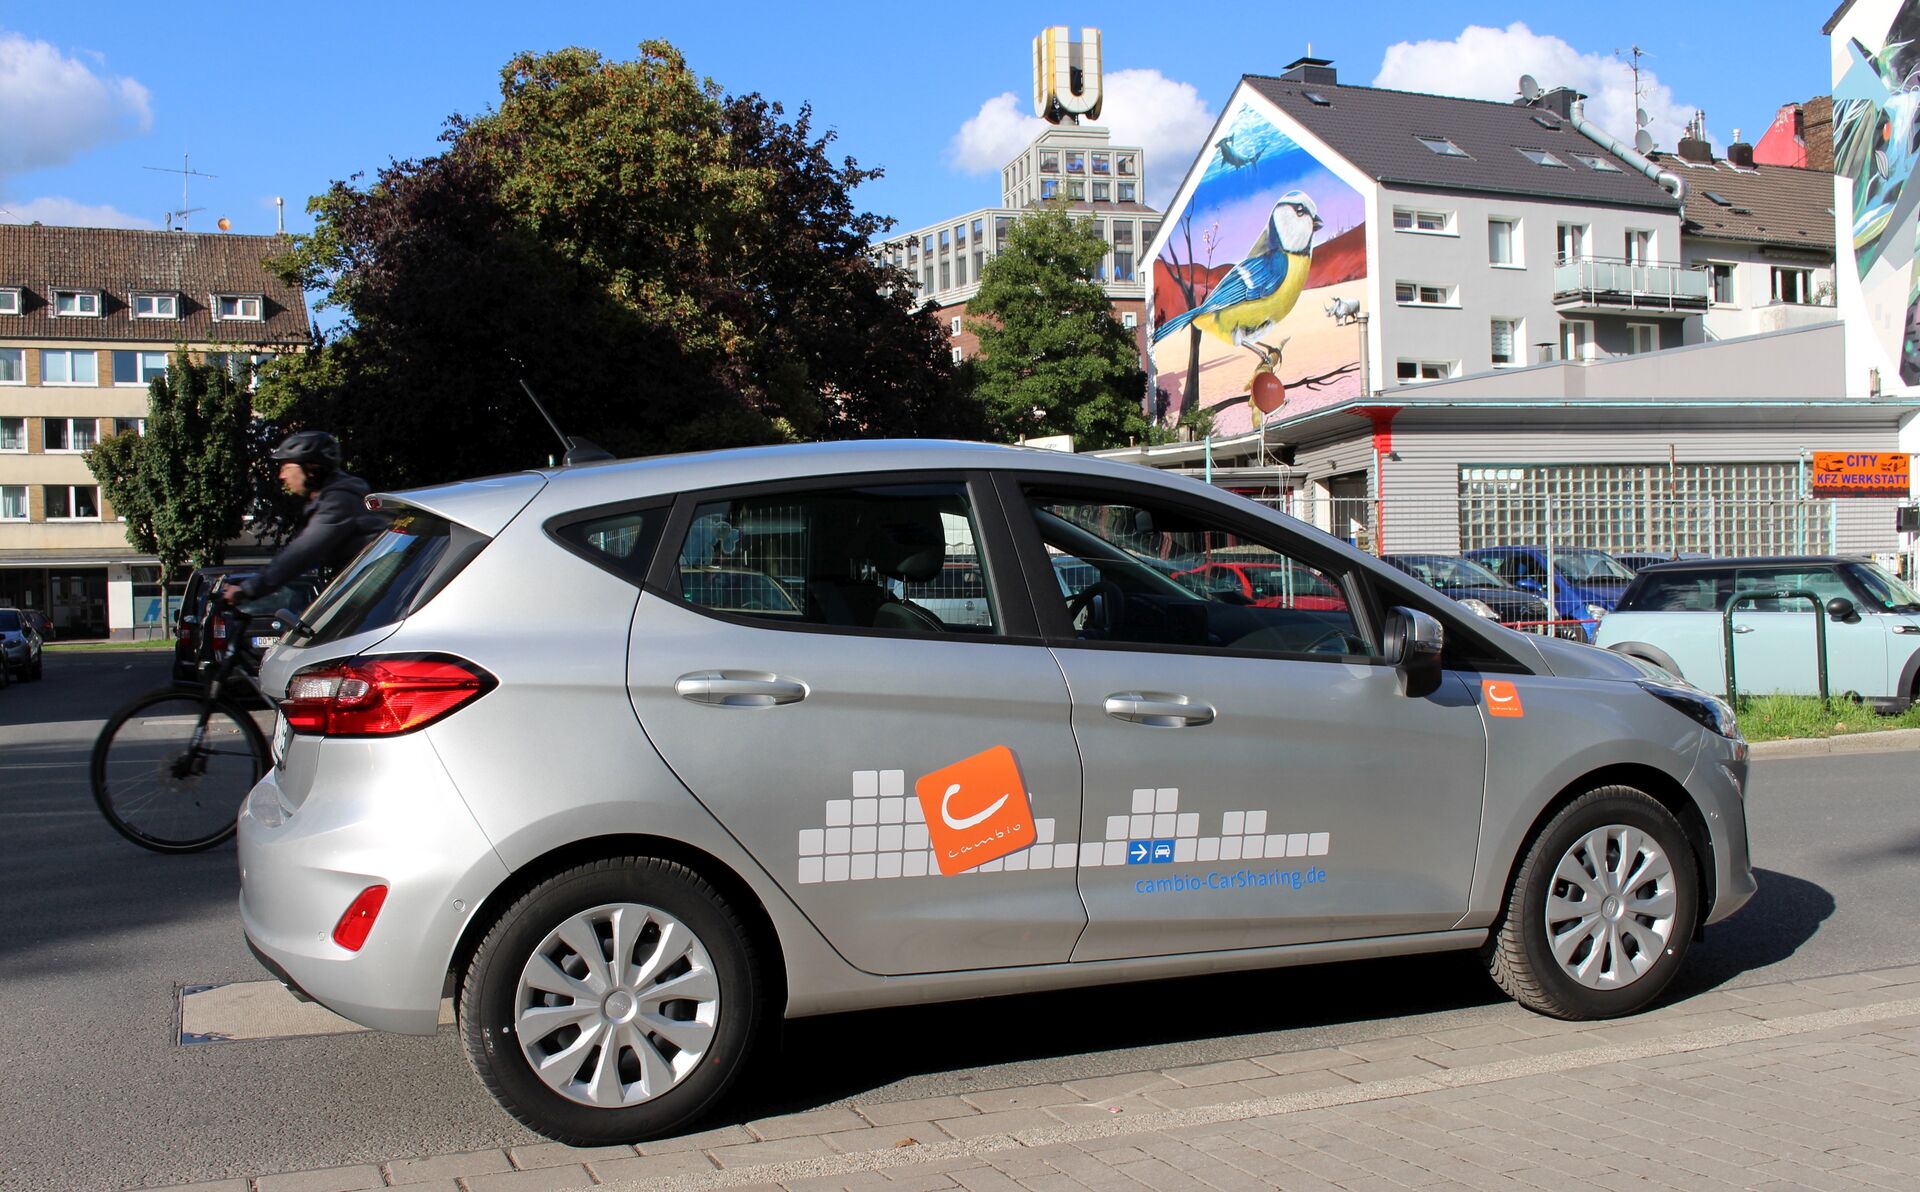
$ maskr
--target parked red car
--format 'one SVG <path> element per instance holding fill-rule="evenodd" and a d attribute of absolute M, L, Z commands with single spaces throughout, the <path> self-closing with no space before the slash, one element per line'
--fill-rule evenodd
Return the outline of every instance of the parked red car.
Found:
<path fill-rule="evenodd" d="M 1193 590 L 1212 594 L 1238 592 L 1257 607 L 1280 607 L 1313 610 L 1346 610 L 1348 601 L 1327 580 L 1310 569 L 1296 564 L 1257 562 L 1215 562 L 1175 573 L 1172 578 Z"/>

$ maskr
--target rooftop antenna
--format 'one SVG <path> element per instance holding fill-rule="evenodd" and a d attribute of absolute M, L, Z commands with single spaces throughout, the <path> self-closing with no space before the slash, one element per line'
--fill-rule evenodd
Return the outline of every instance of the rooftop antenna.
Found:
<path fill-rule="evenodd" d="M 177 216 L 181 221 L 180 230 L 186 230 L 186 217 L 205 208 L 190 206 L 189 194 L 190 178 L 197 176 L 211 179 L 219 177 L 190 169 L 189 155 L 183 152 L 182 167 L 176 170 L 170 167 L 158 167 L 146 166 L 142 168 L 160 172 L 177 173 L 182 176 L 182 198 L 180 208 L 166 213 L 167 230 L 173 230 L 173 221 Z"/>
<path fill-rule="evenodd" d="M 561 443 L 563 448 L 562 464 L 567 466 L 616 458 L 609 452 L 584 438 L 566 436 L 522 375 L 517 382 Z M 516 368 L 520 364 L 515 360 Z"/>
<path fill-rule="evenodd" d="M 1625 52 L 1633 81 L 1634 110 L 1636 123 L 1635 148 L 1644 155 L 1654 149 L 1651 134 L 1645 131 L 1650 119 L 1643 105 L 1640 60 L 1647 52 L 1634 43 Z M 1616 47 L 1614 53 L 1617 59 L 1624 53 Z"/>

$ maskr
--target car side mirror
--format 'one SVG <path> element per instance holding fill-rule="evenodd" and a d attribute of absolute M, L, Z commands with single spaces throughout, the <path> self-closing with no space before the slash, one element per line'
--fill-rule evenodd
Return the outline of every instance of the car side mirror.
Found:
<path fill-rule="evenodd" d="M 1834 597 L 1827 602 L 1825 608 L 1830 619 L 1847 623 L 1855 623 L 1860 619 L 1853 603 L 1845 597 Z"/>
<path fill-rule="evenodd" d="M 1394 664 L 1400 677 L 1402 694 L 1412 698 L 1422 698 L 1437 690 L 1441 682 L 1444 629 L 1441 623 L 1430 615 L 1412 609 L 1396 606 L 1387 613 L 1382 642 L 1385 657 Z"/>

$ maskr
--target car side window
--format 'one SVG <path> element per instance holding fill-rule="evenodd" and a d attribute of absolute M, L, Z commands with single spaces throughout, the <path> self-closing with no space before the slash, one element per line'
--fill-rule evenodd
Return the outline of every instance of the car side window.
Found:
<path fill-rule="evenodd" d="M 769 622 L 921 634 L 993 634 L 999 625 L 980 558 L 974 513 L 961 484 L 839 488 L 712 498 L 699 502 L 678 551 L 676 589 L 685 602 L 711 611 Z"/>
<path fill-rule="evenodd" d="M 1775 595 L 1788 592 L 1811 592 L 1823 604 L 1837 596 L 1854 600 L 1853 594 L 1833 567 L 1764 567 L 1743 569 L 1736 574 L 1734 589 L 1736 595 L 1757 597 L 1741 608 L 1756 611 L 1809 611 L 1805 599 Z"/>
<path fill-rule="evenodd" d="M 1638 589 L 1631 601 L 1622 600 L 1620 611 L 1693 612 L 1720 612 L 1729 593 L 1726 574 L 1675 572 L 1643 575 Z"/>
<path fill-rule="evenodd" d="M 1027 498 L 1061 593 L 1063 611 L 1077 640 L 1303 656 L 1372 658 L 1379 650 L 1352 606 L 1348 573 L 1297 555 L 1279 542 L 1250 537 L 1201 515 L 1126 499 L 1031 491 Z"/>

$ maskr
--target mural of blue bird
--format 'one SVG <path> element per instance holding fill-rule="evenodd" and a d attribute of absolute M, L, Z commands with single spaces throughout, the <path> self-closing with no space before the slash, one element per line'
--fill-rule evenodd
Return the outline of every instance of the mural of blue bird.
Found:
<path fill-rule="evenodd" d="M 1263 230 L 1240 262 L 1231 268 L 1204 302 L 1154 328 L 1154 343 L 1191 323 L 1236 347 L 1247 346 L 1290 314 L 1305 286 L 1311 262 L 1313 234 L 1322 226 L 1313 199 L 1301 190 L 1290 190 L 1277 201 Z"/>

